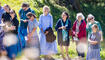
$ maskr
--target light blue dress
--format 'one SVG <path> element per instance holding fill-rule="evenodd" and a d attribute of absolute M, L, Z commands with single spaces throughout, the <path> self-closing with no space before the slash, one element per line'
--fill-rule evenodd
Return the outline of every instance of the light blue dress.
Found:
<path fill-rule="evenodd" d="M 46 17 L 43 13 L 41 16 L 40 14 L 39 23 L 39 29 L 40 27 L 39 37 L 40 43 L 41 55 L 45 55 L 56 54 L 57 52 L 57 46 L 56 39 L 54 42 L 50 43 L 49 44 L 46 40 L 46 36 L 45 35 L 41 30 L 41 28 L 42 28 L 44 32 L 47 28 L 52 27 L 53 29 L 53 18 L 51 14 L 48 14 Z"/>
<path fill-rule="evenodd" d="M 37 28 L 36 30 L 31 38 L 31 41 L 28 45 L 27 43 L 28 47 L 34 47 L 39 49 L 40 45 L 39 43 L 39 39 L 37 31 Z M 28 24 L 29 32 L 30 34 L 33 30 L 33 29 L 38 27 L 38 23 L 36 19 L 32 20 L 34 21 L 29 20 Z"/>

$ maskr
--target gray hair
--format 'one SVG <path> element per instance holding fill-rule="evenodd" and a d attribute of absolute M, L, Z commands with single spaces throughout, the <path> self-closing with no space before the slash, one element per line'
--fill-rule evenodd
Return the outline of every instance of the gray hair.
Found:
<path fill-rule="evenodd" d="M 91 18 L 95 19 L 95 17 L 91 14 L 89 14 L 87 18 Z"/>
<path fill-rule="evenodd" d="M 76 18 L 78 21 L 78 17 L 81 17 L 83 21 L 85 19 L 84 15 L 81 13 L 77 13 Z"/>

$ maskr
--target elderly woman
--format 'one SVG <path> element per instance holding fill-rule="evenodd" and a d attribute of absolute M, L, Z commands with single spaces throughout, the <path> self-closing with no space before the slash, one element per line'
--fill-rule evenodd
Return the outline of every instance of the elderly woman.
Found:
<path fill-rule="evenodd" d="M 69 36 L 69 31 L 71 27 L 71 21 L 69 20 L 69 16 L 67 12 L 63 12 L 62 14 L 62 18 L 58 20 L 58 21 L 55 28 L 57 32 L 58 38 L 58 43 L 60 46 L 63 59 L 66 60 L 66 58 L 64 56 L 64 47 L 66 51 L 66 55 L 68 58 L 70 60 L 68 53 L 69 43 L 70 43 Z"/>
<path fill-rule="evenodd" d="M 21 45 L 23 49 L 24 47 L 25 49 L 26 42 L 25 39 L 26 41 L 25 37 L 27 36 L 27 29 L 28 23 L 28 19 L 26 15 L 28 12 L 31 12 L 35 14 L 35 12 L 30 8 L 28 3 L 24 3 L 23 2 L 22 7 L 19 11 L 20 20 L 19 33 L 19 37 L 22 43 Z"/>
<path fill-rule="evenodd" d="M 73 37 L 73 41 L 76 41 L 76 46 L 80 43 L 86 42 L 86 25 L 83 14 L 81 13 L 77 13 L 76 19 L 73 25 L 72 29 L 73 35 L 72 33 Z M 78 55 L 78 56 L 83 58 L 84 57 L 84 53 L 82 52 L 81 54 L 77 49 Z"/>
<path fill-rule="evenodd" d="M 95 21 L 95 17 L 91 14 L 89 14 L 87 18 L 87 27 L 86 27 L 88 34 L 88 39 L 89 39 L 91 32 L 92 34 L 92 28 L 90 27 L 94 24 L 96 24 L 99 28 L 99 32 L 101 35 L 101 41 L 103 41 L 103 38 L 101 26 L 99 22 L 97 21 Z"/>
<path fill-rule="evenodd" d="M 44 6 L 43 9 L 43 13 L 44 14 L 40 15 L 39 20 L 39 26 L 40 30 L 39 35 L 40 43 L 41 55 L 45 55 L 48 57 L 44 59 L 47 60 L 48 59 L 50 59 L 48 60 L 53 59 L 50 55 L 58 53 L 57 52 L 57 45 L 56 41 L 54 41 L 51 43 L 47 42 L 46 39 L 46 34 L 49 32 L 43 33 L 47 30 L 46 29 L 50 27 L 53 28 L 53 18 L 51 14 L 49 12 L 50 10 L 48 6 Z"/>
<path fill-rule="evenodd" d="M 99 32 L 98 26 L 95 24 L 93 24 L 92 27 L 92 33 L 91 33 L 88 41 L 89 43 L 87 55 L 86 60 L 101 60 L 100 53 L 100 46 L 101 34 Z"/>

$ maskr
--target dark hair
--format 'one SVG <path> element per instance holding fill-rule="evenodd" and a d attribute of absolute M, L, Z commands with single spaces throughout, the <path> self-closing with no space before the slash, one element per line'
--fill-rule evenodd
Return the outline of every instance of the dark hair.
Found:
<path fill-rule="evenodd" d="M 29 7 L 29 4 L 27 3 L 22 3 L 22 7 Z"/>
<path fill-rule="evenodd" d="M 66 14 L 67 18 L 66 18 L 67 20 L 69 18 L 69 14 L 65 11 L 63 12 L 62 13 L 62 14 Z"/>
<path fill-rule="evenodd" d="M 10 10 L 11 10 L 10 6 L 6 4 L 5 3 L 4 7 L 8 7 L 9 9 Z"/>
<path fill-rule="evenodd" d="M 30 17 L 34 16 L 32 17 L 36 18 L 36 15 L 30 12 L 29 12 L 25 15 Z"/>

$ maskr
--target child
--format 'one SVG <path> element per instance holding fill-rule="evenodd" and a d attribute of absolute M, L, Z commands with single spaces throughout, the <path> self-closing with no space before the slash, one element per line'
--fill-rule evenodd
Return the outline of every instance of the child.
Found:
<path fill-rule="evenodd" d="M 95 23 L 93 26 L 92 24 L 92 34 L 90 35 L 89 44 L 87 55 L 86 60 L 101 60 L 100 53 L 100 44 L 101 36 L 99 32 L 98 27 Z"/>

